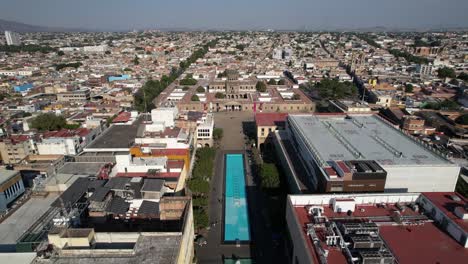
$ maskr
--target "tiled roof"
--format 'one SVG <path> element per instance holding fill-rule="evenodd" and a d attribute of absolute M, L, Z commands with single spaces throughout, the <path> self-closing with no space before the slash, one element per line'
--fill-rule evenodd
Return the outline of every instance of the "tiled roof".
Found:
<path fill-rule="evenodd" d="M 288 115 L 287 113 L 258 113 L 255 115 L 255 119 L 257 126 L 277 126 L 281 124 L 284 124 Z"/>

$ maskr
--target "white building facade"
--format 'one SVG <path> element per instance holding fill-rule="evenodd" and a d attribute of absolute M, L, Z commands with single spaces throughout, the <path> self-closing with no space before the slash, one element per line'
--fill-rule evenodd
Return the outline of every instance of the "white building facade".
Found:
<path fill-rule="evenodd" d="M 12 31 L 5 31 L 5 36 L 7 45 L 20 45 L 21 43 L 20 39 L 17 33 Z"/>

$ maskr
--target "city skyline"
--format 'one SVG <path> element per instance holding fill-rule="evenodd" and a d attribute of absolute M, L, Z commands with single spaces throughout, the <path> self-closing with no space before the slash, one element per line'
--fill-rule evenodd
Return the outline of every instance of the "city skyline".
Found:
<path fill-rule="evenodd" d="M 136 6 L 134 2 L 123 0 L 113 1 L 111 6 L 106 2 L 95 2 L 87 0 L 76 2 L 47 0 L 39 2 L 27 0 L 4 2 L 0 11 L 0 18 L 13 21 L 37 26 L 80 29 L 102 31 L 120 31 L 150 29 L 219 30 L 261 30 L 265 29 L 288 30 L 333 30 L 375 28 L 398 29 L 415 29 L 419 30 L 445 28 L 459 28 L 468 26 L 468 19 L 464 13 L 468 6 L 468 2 L 459 0 L 438 1 L 440 0 L 410 1 L 397 0 L 376 5 L 375 1 L 365 0 L 354 1 L 354 5 L 350 6 L 347 2 L 342 0 L 320 1 L 311 1 L 297 0 L 287 5 L 281 1 L 275 0 L 269 1 L 261 0 L 253 2 L 241 1 L 223 3 L 210 0 L 204 0 L 195 2 L 187 1 L 179 1 L 162 3 L 144 0 L 139 2 Z"/>

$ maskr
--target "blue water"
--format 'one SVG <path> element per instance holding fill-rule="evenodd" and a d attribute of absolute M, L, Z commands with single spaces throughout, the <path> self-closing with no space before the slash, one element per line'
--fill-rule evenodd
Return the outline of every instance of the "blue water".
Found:
<path fill-rule="evenodd" d="M 224 235 L 224 241 L 249 241 L 250 237 L 248 217 L 248 212 L 246 194 L 244 169 L 243 154 L 226 154 L 225 179 L 225 212 Z"/>

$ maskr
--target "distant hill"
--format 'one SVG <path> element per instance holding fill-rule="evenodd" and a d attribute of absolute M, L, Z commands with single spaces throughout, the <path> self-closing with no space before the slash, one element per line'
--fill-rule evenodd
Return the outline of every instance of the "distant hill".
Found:
<path fill-rule="evenodd" d="M 254 27 L 252 28 L 231 28 L 233 29 L 214 27 L 213 28 L 207 27 L 200 28 L 180 27 L 162 27 L 162 28 L 147 26 L 148 27 L 130 28 L 125 29 L 97 28 L 92 29 L 86 28 L 73 28 L 51 27 L 33 25 L 12 21 L 0 19 L 0 36 L 6 30 L 24 33 L 22 32 L 125 32 L 135 30 L 139 31 L 157 29 L 163 31 L 208 31 L 241 30 L 263 30 L 263 28 Z M 316 28 L 311 26 L 308 31 L 346 31 L 369 32 L 395 32 L 427 31 L 468 31 L 468 27 L 462 27 L 446 25 L 440 25 L 436 26 L 430 26 L 417 28 L 389 27 L 382 26 L 366 27 L 346 27 L 324 28 Z M 304 28 L 300 29 L 289 29 L 285 28 L 283 29 L 275 29 L 278 31 L 304 31 Z"/>
<path fill-rule="evenodd" d="M 74 29 L 55 27 L 49 27 L 32 25 L 13 21 L 11 21 L 0 19 L 0 32 L 8 30 L 10 31 L 21 32 L 21 33 L 28 32 L 72 32 L 89 31 L 91 30 L 79 29 Z"/>

